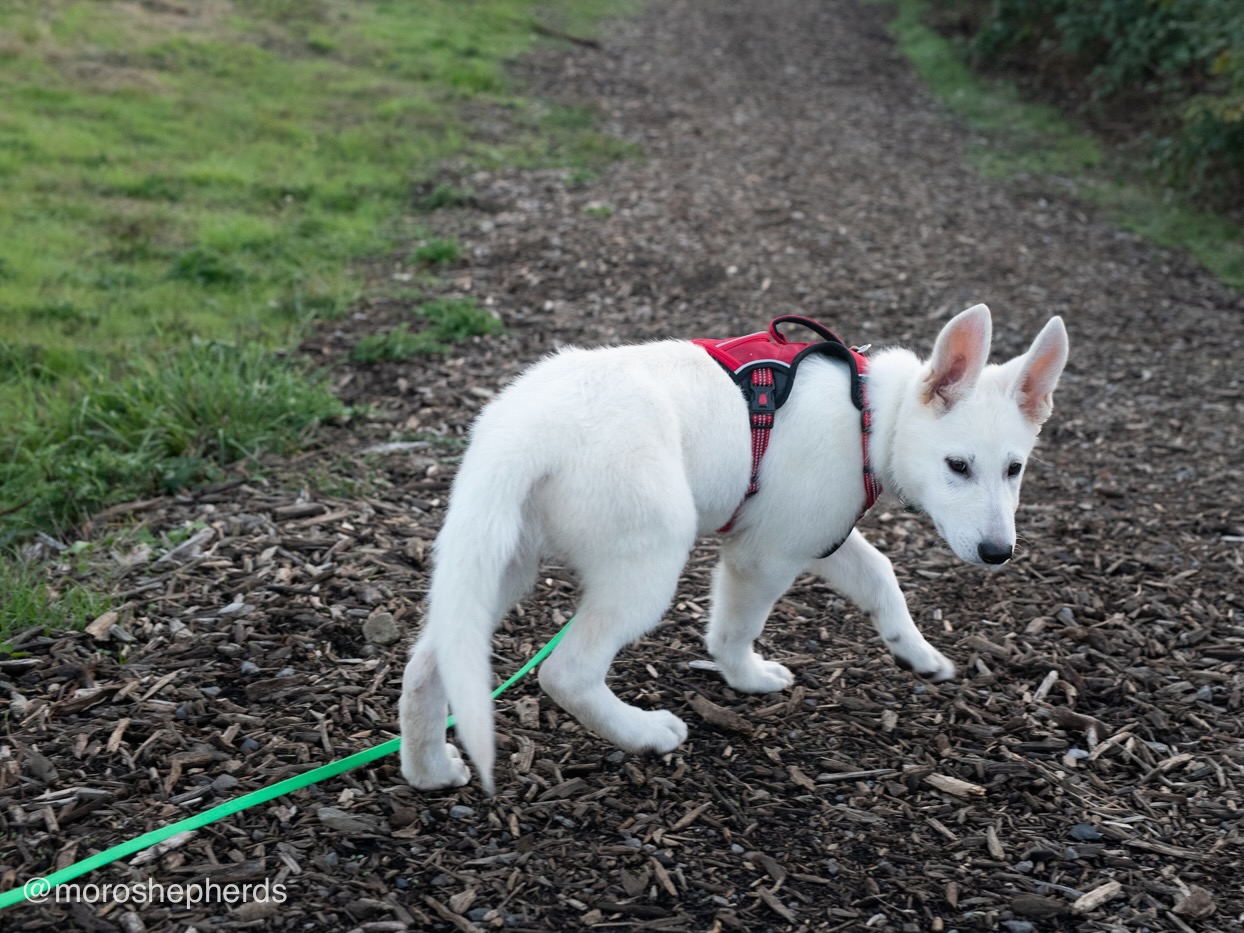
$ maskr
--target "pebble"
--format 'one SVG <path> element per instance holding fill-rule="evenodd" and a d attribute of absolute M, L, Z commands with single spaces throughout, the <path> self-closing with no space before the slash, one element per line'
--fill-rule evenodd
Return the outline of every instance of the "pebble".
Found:
<path fill-rule="evenodd" d="M 474 808 L 464 805 L 453 805 L 449 811 L 449 816 L 453 819 L 467 819 L 475 816 L 476 812 Z"/>
<path fill-rule="evenodd" d="M 1075 825 L 1070 831 L 1071 837 L 1079 841 L 1088 842 L 1094 842 L 1102 840 L 1104 838 L 1100 832 L 1090 824 L 1082 822 Z"/>
<path fill-rule="evenodd" d="M 1008 933 L 1035 933 L 1036 927 L 1032 922 L 1024 920 L 1008 920 L 1002 922 L 1001 926 Z"/>
<path fill-rule="evenodd" d="M 363 622 L 362 631 L 365 639 L 372 644 L 383 646 L 393 645 L 401 639 L 402 633 L 392 614 L 388 612 L 378 612 Z"/>

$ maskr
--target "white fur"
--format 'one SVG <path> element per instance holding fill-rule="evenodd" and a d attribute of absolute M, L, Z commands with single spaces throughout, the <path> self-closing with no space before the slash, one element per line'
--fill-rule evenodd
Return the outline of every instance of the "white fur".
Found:
<path fill-rule="evenodd" d="M 417 788 L 465 785 L 470 771 L 443 733 L 447 706 L 457 718 L 456 733 L 491 793 L 494 756 L 490 658 L 490 637 L 501 616 L 531 588 L 541 557 L 556 557 L 577 571 L 584 593 L 575 621 L 540 671 L 540 682 L 553 699 L 591 730 L 626 750 L 668 752 L 687 738 L 686 724 L 667 711 L 645 711 L 623 703 L 605 683 L 616 652 L 655 627 L 668 605 L 695 537 L 720 527 L 732 516 L 748 484 L 751 445 L 746 406 L 738 388 L 702 348 L 673 340 L 636 346 L 564 351 L 529 368 L 480 414 L 453 489 L 447 515 L 436 544 L 426 623 L 405 672 L 400 706 L 403 774 Z M 790 670 L 753 649 L 773 603 L 805 569 L 814 571 L 869 614 L 897 663 L 935 681 L 953 677 L 955 666 L 916 630 L 888 560 L 851 527 L 864 501 L 858 412 L 850 402 L 847 371 L 841 363 L 814 356 L 802 363 L 793 391 L 778 417 L 760 473 L 760 489 L 722 540 L 706 644 L 727 682 L 738 691 L 761 693 L 783 689 L 794 682 Z M 961 559 L 976 563 L 1005 561 L 1011 553 L 1022 466 L 1033 446 L 1067 356 L 1067 337 L 1060 318 L 1051 319 L 1026 354 L 1000 366 L 986 365 L 990 335 L 989 309 L 979 304 L 947 323 L 927 364 L 901 348 L 879 352 L 870 362 L 869 388 L 873 414 L 872 461 L 887 487 L 930 514 L 942 536 Z M 845 536 L 845 543 L 827 559 L 812 559 Z"/>

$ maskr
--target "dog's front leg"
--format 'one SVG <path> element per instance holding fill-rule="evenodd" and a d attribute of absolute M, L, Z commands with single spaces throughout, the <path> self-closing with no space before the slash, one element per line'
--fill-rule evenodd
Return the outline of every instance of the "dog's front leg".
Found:
<path fill-rule="evenodd" d="M 803 566 L 800 562 L 776 561 L 763 566 L 754 564 L 732 555 L 727 544 L 713 577 L 712 609 L 706 636 L 707 647 L 728 684 L 737 691 L 748 693 L 765 693 L 785 689 L 793 684 L 794 676 L 790 670 L 778 662 L 765 659 L 754 650 L 754 643 L 761 633 L 774 603 L 790 586 Z"/>
<path fill-rule="evenodd" d="M 853 530 L 844 543 L 830 556 L 813 562 L 810 569 L 819 574 L 834 588 L 871 616 L 876 629 L 899 666 L 935 682 L 947 680 L 955 675 L 955 665 L 927 641 L 914 624 L 889 560 L 863 538 L 858 530 Z"/>

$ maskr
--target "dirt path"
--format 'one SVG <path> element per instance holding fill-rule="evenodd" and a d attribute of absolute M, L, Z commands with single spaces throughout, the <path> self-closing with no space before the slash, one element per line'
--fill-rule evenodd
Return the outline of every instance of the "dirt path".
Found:
<path fill-rule="evenodd" d="M 944 318 L 979 299 L 994 308 L 997 354 L 1018 352 L 1051 313 L 1066 317 L 1074 351 L 1020 509 L 1025 549 L 1008 572 L 992 576 L 956 563 L 922 520 L 878 508 L 863 529 L 893 556 L 917 620 L 964 673 L 952 684 L 928 687 L 895 669 L 861 616 L 825 587 L 806 581 L 779 603 L 766 635 L 771 651 L 799 672 L 795 689 L 775 697 L 737 697 L 712 674 L 695 668 L 712 542 L 696 552 L 666 626 L 619 659 L 614 683 L 628 699 L 671 708 L 691 724 L 689 743 L 667 759 L 623 755 L 580 731 L 527 684 L 500 705 L 499 795 L 414 793 L 390 760 L 204 830 L 152 866 L 98 871 L 93 881 L 282 881 L 291 897 L 278 908 L 25 907 L 5 918 L 6 929 L 237 929 L 573 930 L 590 925 L 635 930 L 1228 930 L 1244 915 L 1239 819 L 1242 752 L 1241 476 L 1244 303 L 1195 266 L 1109 227 L 1050 180 L 991 183 L 963 162 L 964 133 L 925 94 L 885 33 L 886 8 L 846 0 L 701 3 L 671 0 L 605 33 L 604 48 L 549 52 L 522 66 L 533 84 L 556 97 L 593 103 L 646 154 L 584 184 L 567 172 L 507 172 L 470 177 L 478 206 L 443 216 L 471 253 L 445 286 L 492 302 L 509 331 L 433 364 L 350 369 L 343 357 L 360 336 L 401 320 L 406 310 L 370 289 L 356 317 L 306 347 L 338 365 L 340 392 L 372 407 L 321 453 L 289 468 L 320 479 L 320 492 L 260 479 L 135 509 L 156 531 L 197 520 L 200 535 L 168 558 L 129 552 L 120 629 L 24 643 L 31 660 L 0 665 L 10 690 L 9 761 L 0 763 L 5 885 L 393 734 L 404 636 L 417 622 L 427 559 L 462 434 L 479 405 L 525 363 L 559 344 L 742 333 L 783 311 L 818 315 L 855 343 L 928 345 Z M 514 670 L 574 609 L 573 581 L 555 568 L 497 637 L 497 671 Z M 364 447 L 414 435 L 422 446 L 364 458 Z M 690 703 L 697 696 L 744 717 L 710 723 Z M 1076 914 L 1078 896 L 1117 881 L 1116 896 Z"/>

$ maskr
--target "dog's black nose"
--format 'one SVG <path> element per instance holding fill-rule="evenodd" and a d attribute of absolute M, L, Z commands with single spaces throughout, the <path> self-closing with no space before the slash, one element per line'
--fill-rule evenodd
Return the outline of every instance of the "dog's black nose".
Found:
<path fill-rule="evenodd" d="M 995 565 L 1003 564 L 1013 557 L 1013 549 L 1011 545 L 998 546 L 990 542 L 981 542 L 978 546 L 978 555 L 984 563 Z"/>

